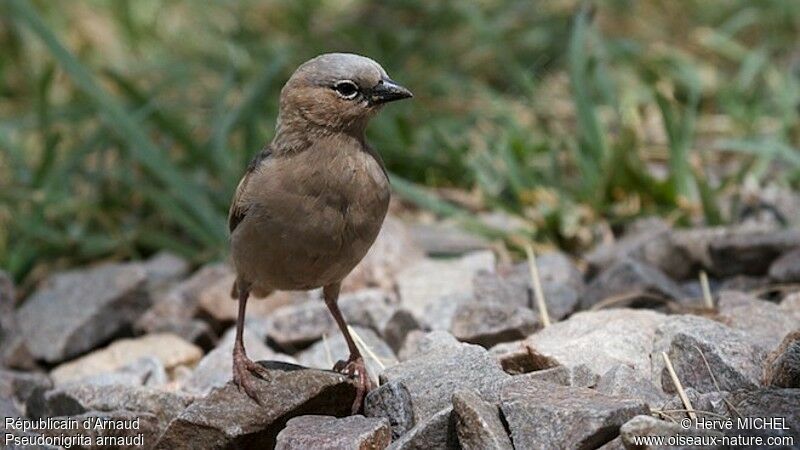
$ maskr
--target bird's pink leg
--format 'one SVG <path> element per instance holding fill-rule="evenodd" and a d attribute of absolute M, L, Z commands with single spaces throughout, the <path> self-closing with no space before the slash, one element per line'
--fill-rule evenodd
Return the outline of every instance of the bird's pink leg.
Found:
<path fill-rule="evenodd" d="M 323 290 L 323 295 L 326 304 L 343 335 L 349 348 L 350 355 L 346 361 L 340 361 L 335 364 L 333 370 L 355 378 L 357 381 L 357 388 L 356 397 L 352 409 L 352 414 L 356 414 L 361 409 L 365 394 L 374 387 L 368 375 L 364 360 L 353 339 L 348 329 L 337 303 L 339 294 L 340 286 L 338 282 L 336 284 L 325 286 Z"/>
<path fill-rule="evenodd" d="M 260 404 L 262 404 L 257 395 L 254 384 L 255 378 L 266 379 L 268 373 L 265 368 L 249 359 L 246 354 L 243 341 L 243 336 L 246 304 L 249 297 L 249 290 L 240 286 L 239 291 L 239 303 L 235 341 L 233 351 L 233 381 L 240 389 L 244 390 L 247 395 Z"/>

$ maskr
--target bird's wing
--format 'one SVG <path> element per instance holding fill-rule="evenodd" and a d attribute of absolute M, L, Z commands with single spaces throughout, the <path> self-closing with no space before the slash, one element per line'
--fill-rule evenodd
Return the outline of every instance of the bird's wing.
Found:
<path fill-rule="evenodd" d="M 243 200 L 243 194 L 252 175 L 264 161 L 271 157 L 272 153 L 271 148 L 267 147 L 256 154 L 249 164 L 245 174 L 239 182 L 230 207 L 228 221 L 230 234 L 234 231 L 238 225 L 244 218 L 249 207 Z"/>

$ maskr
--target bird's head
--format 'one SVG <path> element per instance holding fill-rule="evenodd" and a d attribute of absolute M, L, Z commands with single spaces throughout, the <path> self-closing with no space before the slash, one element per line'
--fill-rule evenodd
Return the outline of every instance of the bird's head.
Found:
<path fill-rule="evenodd" d="M 282 125 L 301 126 L 316 126 L 343 132 L 363 132 L 369 119 L 386 103 L 412 97 L 412 92 L 390 79 L 385 70 L 376 62 L 369 58 L 353 54 L 341 53 L 331 53 L 318 56 L 302 64 L 294 73 L 281 91 L 279 120 Z"/>

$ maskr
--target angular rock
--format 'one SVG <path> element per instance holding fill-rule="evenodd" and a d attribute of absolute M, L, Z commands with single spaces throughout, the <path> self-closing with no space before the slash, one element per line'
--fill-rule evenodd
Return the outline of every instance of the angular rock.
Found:
<path fill-rule="evenodd" d="M 426 450 L 431 449 L 454 450 L 459 449 L 458 437 L 455 428 L 455 421 L 452 407 L 447 407 L 427 418 L 416 425 L 410 430 L 398 439 L 394 441 L 389 448 L 392 450 Z"/>
<path fill-rule="evenodd" d="M 182 390 L 197 395 L 207 395 L 214 387 L 224 387 L 232 378 L 232 355 L 235 338 L 235 328 L 230 328 L 220 341 L 217 347 L 203 357 L 187 378 L 182 381 Z M 297 362 L 292 357 L 274 352 L 246 325 L 244 329 L 243 340 L 248 356 L 253 360 L 277 360 L 292 363 Z"/>
<path fill-rule="evenodd" d="M 19 328 L 32 355 L 49 363 L 57 363 L 90 350 L 130 328 L 134 322 L 149 306 L 150 300 L 145 290 L 146 271 L 137 264 L 109 264 L 86 270 L 75 270 L 54 275 L 23 304 L 16 314 Z"/>
<path fill-rule="evenodd" d="M 768 355 L 764 363 L 763 380 L 764 385 L 771 387 L 782 388 L 800 388 L 800 329 L 787 335 L 779 346 Z"/>
<path fill-rule="evenodd" d="M 595 448 L 615 438 L 621 425 L 637 415 L 649 413 L 647 405 L 641 401 L 611 397 L 586 388 L 566 387 L 514 377 L 503 385 L 501 397 L 501 409 L 508 424 L 514 448 Z"/>
<path fill-rule="evenodd" d="M 277 436 L 276 450 L 335 449 L 347 450 L 374 449 L 379 450 L 388 447 L 391 442 L 391 434 L 388 422 L 384 419 L 368 418 L 358 415 L 339 419 L 331 416 L 309 415 L 291 418 L 287 423 L 285 427 Z"/>
<path fill-rule="evenodd" d="M 121 410 L 136 412 L 146 412 L 155 415 L 162 428 L 194 401 L 194 397 L 187 395 L 141 386 L 109 385 L 72 385 L 56 388 L 44 394 L 44 409 L 40 411 L 28 411 L 36 417 L 70 416 L 93 411 L 100 411 L 109 412 Z"/>
<path fill-rule="evenodd" d="M 708 248 L 710 263 L 709 269 L 715 276 L 726 276 L 739 274 L 756 275 L 762 275 L 767 273 L 771 264 L 783 254 L 800 246 L 800 230 L 794 229 L 759 231 L 754 232 L 738 230 L 712 240 Z"/>
<path fill-rule="evenodd" d="M 322 338 L 323 335 L 339 331 L 331 315 L 323 301 L 314 299 L 304 302 L 283 306 L 275 310 L 270 316 L 267 334 L 277 345 L 290 351 L 299 349 Z M 376 330 L 391 316 L 393 308 L 391 304 L 391 299 L 382 291 L 372 289 L 346 294 L 341 296 L 338 303 L 344 317 L 350 326 L 358 325 Z"/>
<path fill-rule="evenodd" d="M 560 366 L 534 371 L 520 375 L 518 377 L 536 381 L 556 384 L 564 386 L 583 387 L 594 387 L 598 381 L 598 377 L 586 365 L 579 365 L 569 368 L 564 366 Z"/>
<path fill-rule="evenodd" d="M 224 326 L 235 322 L 238 312 L 238 302 L 231 297 L 231 289 L 236 276 L 232 270 L 217 279 L 212 281 L 201 291 L 197 292 L 197 304 L 199 313 Z M 303 301 L 309 297 L 306 292 L 276 292 L 265 298 L 254 298 L 247 305 L 247 316 L 252 318 L 259 317 L 268 317 L 273 311 L 282 306 L 289 304 L 294 300 Z"/>
<path fill-rule="evenodd" d="M 215 347 L 219 338 L 216 333 L 209 324 L 210 323 L 197 319 L 177 319 L 175 320 L 165 320 L 153 325 L 148 333 L 155 334 L 171 334 L 179 337 L 186 341 L 196 345 L 205 350 L 209 350 Z M 254 318 L 248 318 L 249 321 Z"/>
<path fill-rule="evenodd" d="M 453 317 L 450 331 L 458 340 L 483 346 L 490 347 L 498 343 L 512 341 L 524 338 L 534 332 L 539 325 L 539 316 L 528 308 L 513 305 L 494 302 L 471 302 L 458 307 Z"/>
<path fill-rule="evenodd" d="M 504 371 L 512 375 L 517 375 L 537 371 L 543 371 L 553 368 L 562 367 L 558 361 L 553 358 L 541 354 L 537 352 L 528 344 L 524 341 L 520 341 L 516 343 L 501 344 L 490 349 L 490 352 L 502 366 Z"/>
<path fill-rule="evenodd" d="M 378 324 L 378 332 L 392 349 L 397 353 L 402 348 L 408 335 L 415 330 L 420 330 L 421 326 L 411 312 L 401 308 L 397 308 L 386 318 Z"/>
<path fill-rule="evenodd" d="M 629 365 L 638 373 L 647 373 L 650 368 L 650 355 L 652 351 L 652 343 L 656 328 L 668 317 L 655 311 L 619 308 L 615 309 L 581 312 L 575 314 L 565 321 L 556 323 L 532 335 L 522 343 L 543 363 L 541 368 L 552 367 L 554 361 L 569 368 L 584 365 L 598 377 L 619 364 Z M 506 353 L 518 353 L 522 349 L 519 343 L 500 344 L 492 349 L 492 353 L 499 359 Z"/>
<path fill-rule="evenodd" d="M 694 410 L 703 412 L 701 414 L 711 415 L 718 418 L 724 418 L 729 417 L 727 402 L 730 394 L 724 391 L 715 392 L 701 393 L 691 387 L 685 389 L 685 393 Z M 687 417 L 687 413 L 686 406 L 680 396 L 676 394 L 661 406 L 660 416 L 677 422 Z"/>
<path fill-rule="evenodd" d="M 428 326 L 432 326 L 432 318 L 440 321 L 437 325 L 437 329 L 449 329 L 449 318 L 440 313 L 436 315 L 429 315 L 431 310 L 446 306 L 455 301 L 465 302 L 474 297 L 473 277 L 480 271 L 494 272 L 495 262 L 494 254 L 488 251 L 468 254 L 456 259 L 445 260 L 423 259 L 407 267 L 397 275 L 398 289 L 402 305 L 412 313 L 419 322 Z"/>
<path fill-rule="evenodd" d="M 675 387 L 668 373 L 661 353 L 666 352 L 671 361 L 679 380 L 686 387 L 691 387 L 703 393 L 721 390 L 752 389 L 759 385 L 762 364 L 766 355 L 765 350 L 756 344 L 744 333 L 730 328 L 720 323 L 696 316 L 682 315 L 670 317 L 657 329 L 653 344 L 652 361 L 652 372 L 653 382 L 668 393 L 676 393 Z"/>
<path fill-rule="evenodd" d="M 800 320 L 800 291 L 798 291 L 785 296 L 779 305 L 781 309 L 790 315 Z"/>
<path fill-rule="evenodd" d="M 732 328 L 743 331 L 749 335 L 754 343 L 768 350 L 777 347 L 786 335 L 799 327 L 797 318 L 787 314 L 776 304 L 739 293 L 735 294 L 729 291 L 724 291 L 719 293 L 719 320 Z"/>
<path fill-rule="evenodd" d="M 387 216 L 375 241 L 365 256 L 349 275 L 342 281 L 342 293 L 354 292 L 368 288 L 378 288 L 386 292 L 394 291 L 396 284 L 396 274 L 403 268 L 424 257 L 424 252 L 417 244 L 408 228 L 401 220 L 390 215 Z"/>
<path fill-rule="evenodd" d="M 732 393 L 727 404 L 730 416 L 738 418 L 751 418 L 751 424 L 730 430 L 729 435 L 760 436 L 765 439 L 769 437 L 792 438 L 795 447 L 800 440 L 800 428 L 796 425 L 800 423 L 800 391 L 796 389 L 760 389 L 751 391 L 739 391 Z M 758 426 L 758 422 L 752 423 L 752 418 L 757 421 L 765 419 L 773 419 L 773 425 L 768 427 Z M 793 448 L 788 445 L 784 448 Z"/>
<path fill-rule="evenodd" d="M 177 282 L 188 274 L 190 266 L 186 260 L 174 254 L 167 251 L 162 251 L 152 256 L 147 260 L 140 264 L 146 273 L 148 290 L 154 291 L 165 287 L 172 283 Z"/>
<path fill-rule="evenodd" d="M 468 388 L 475 390 L 488 400 L 497 398 L 500 384 L 509 377 L 500 366 L 483 348 L 468 344 L 445 344 L 433 348 L 409 360 L 386 369 L 380 377 L 382 386 L 367 395 L 365 406 L 366 415 L 372 417 L 385 417 L 389 419 L 395 436 L 401 435 L 411 428 L 445 408 L 450 407 L 452 395 L 458 390 Z M 408 421 L 409 416 L 414 422 Z"/>
<path fill-rule="evenodd" d="M 584 287 L 582 274 L 567 256 L 558 252 L 551 252 L 537 256 L 537 266 L 544 296 L 550 317 L 554 320 L 560 320 L 575 310 Z M 522 306 L 536 310 L 531 289 L 531 277 L 528 263 L 520 263 L 509 269 L 498 269 L 497 273 L 481 272 L 476 275 L 473 281 L 476 299 L 480 302 L 488 302 L 492 301 L 504 304 Z"/>
<path fill-rule="evenodd" d="M 781 283 L 793 283 L 800 282 L 800 247 L 785 253 L 771 264 L 768 273 L 771 279 Z"/>
<path fill-rule="evenodd" d="M 652 408 L 656 408 L 663 404 L 667 399 L 663 392 L 648 379 L 637 374 L 631 367 L 621 364 L 611 369 L 600 378 L 595 388 L 599 392 L 608 395 L 618 397 L 636 399 L 645 402 Z"/>
<path fill-rule="evenodd" d="M 314 368 L 329 369 L 339 360 L 345 360 L 349 354 L 347 343 L 341 333 L 337 332 L 320 341 L 296 355 L 298 361 L 303 365 Z M 392 349 L 378 336 L 370 328 L 352 327 L 355 332 L 364 342 L 369 350 L 381 361 L 376 361 L 369 352 L 362 352 L 367 368 L 368 373 L 374 380 L 388 367 L 395 365 L 398 361 Z"/>
<path fill-rule="evenodd" d="M 228 448 L 249 449 L 271 448 L 276 445 L 276 437 L 290 418 L 310 414 L 328 415 L 338 417 L 349 415 L 356 394 L 354 384 L 342 375 L 333 372 L 314 370 L 286 364 L 281 365 L 262 363 L 268 368 L 273 367 L 267 380 L 255 384 L 257 396 L 260 400 L 261 406 L 231 383 L 215 389 L 207 396 L 193 403 L 171 422 L 160 438 L 156 449 L 176 449 L 193 448 L 216 449 Z"/>
<path fill-rule="evenodd" d="M 649 296 L 668 299 L 680 300 L 684 298 L 685 294 L 677 284 L 656 268 L 633 259 L 628 258 L 622 260 L 600 273 L 586 288 L 580 300 L 581 309 L 587 309 L 604 300 L 614 297 L 631 295 L 626 304 L 634 304 L 638 302 L 650 305 L 653 301 Z"/>
<path fill-rule="evenodd" d="M 642 446 L 639 439 L 654 436 L 661 436 L 665 439 L 675 436 L 681 436 L 685 438 L 695 437 L 700 440 L 703 437 L 714 437 L 721 439 L 724 435 L 718 431 L 705 429 L 701 430 L 692 428 L 687 429 L 675 422 L 669 422 L 657 419 L 651 416 L 644 415 L 640 415 L 631 419 L 620 427 L 620 436 L 624 445 L 628 448 L 655 449 L 664 447 L 652 446 Z M 719 446 L 704 446 L 701 448 L 723 448 L 721 445 Z M 700 448 L 697 446 L 682 446 L 679 448 Z"/>
<path fill-rule="evenodd" d="M 150 334 L 138 338 L 118 340 L 106 347 L 74 360 L 60 365 L 51 371 L 50 375 L 56 385 L 62 385 L 102 373 L 114 372 L 144 357 L 152 356 L 158 359 L 168 371 L 180 365 L 191 365 L 199 361 L 202 356 L 202 350 L 174 335 L 166 334 Z"/>
<path fill-rule="evenodd" d="M 455 393 L 452 398 L 454 415 L 456 420 L 456 430 L 460 447 L 465 450 L 502 449 L 513 450 L 510 439 L 501 419 L 498 407 L 483 400 L 476 392 L 469 390 L 463 390 Z"/>

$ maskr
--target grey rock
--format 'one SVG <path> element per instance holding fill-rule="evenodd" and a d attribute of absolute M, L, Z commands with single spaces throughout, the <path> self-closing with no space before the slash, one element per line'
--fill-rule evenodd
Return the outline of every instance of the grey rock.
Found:
<path fill-rule="evenodd" d="M 168 382 L 168 377 L 163 363 L 158 358 L 152 357 L 142 357 L 123 367 L 118 370 L 111 372 L 107 372 L 89 376 L 80 380 L 81 384 L 108 385 L 112 385 L 119 384 L 137 386 L 149 386 L 154 387 L 163 385 Z"/>
<path fill-rule="evenodd" d="M 48 376 L 44 374 L 7 370 L 0 370 L 0 398 L 4 398 L 15 401 L 18 405 L 25 405 L 33 396 L 42 396 L 45 391 L 49 390 L 53 386 L 52 382 Z"/>
<path fill-rule="evenodd" d="M 509 450 L 513 449 L 510 439 L 501 419 L 498 407 L 481 399 L 476 392 L 469 390 L 463 390 L 455 393 L 452 398 L 454 415 L 456 420 L 456 430 L 460 447 L 465 450 L 482 450 L 486 449 Z"/>
<path fill-rule="evenodd" d="M 411 359 L 386 369 L 380 377 L 382 386 L 367 395 L 365 410 L 367 416 L 386 417 L 392 423 L 394 436 L 400 435 L 443 409 L 450 406 L 452 395 L 458 390 L 467 388 L 475 390 L 488 400 L 497 398 L 500 384 L 509 377 L 500 366 L 483 348 L 468 344 L 444 344 L 426 351 Z M 414 422 L 408 421 L 409 416 Z"/>
<path fill-rule="evenodd" d="M 455 427 L 455 422 L 452 407 L 447 407 L 427 418 L 419 423 L 401 437 L 393 442 L 389 448 L 392 450 L 426 450 L 431 449 L 454 450 L 459 449 L 458 439 Z"/>
<path fill-rule="evenodd" d="M 718 283 L 717 290 L 750 291 L 759 289 L 770 284 L 769 278 L 762 276 L 740 275 L 734 275 L 723 280 L 722 282 Z"/>
<path fill-rule="evenodd" d="M 384 320 L 378 324 L 378 331 L 385 341 L 395 352 L 399 352 L 405 342 L 407 337 L 412 331 L 418 330 L 422 327 L 411 312 L 401 308 L 397 308 Z"/>
<path fill-rule="evenodd" d="M 584 287 L 582 274 L 567 256 L 558 252 L 551 252 L 537 256 L 537 267 L 548 312 L 552 320 L 560 320 L 575 310 Z M 522 263 L 509 268 L 498 268 L 497 273 L 483 272 L 478 273 L 473 280 L 476 299 L 480 302 L 495 302 L 510 305 L 516 305 L 536 309 L 531 290 L 531 277 L 528 263 Z"/>
<path fill-rule="evenodd" d="M 650 357 L 653 347 L 653 339 L 656 328 L 668 317 L 655 311 L 620 308 L 576 313 L 566 321 L 558 322 L 532 335 L 521 343 L 500 344 L 491 350 L 496 358 L 501 358 L 504 353 L 518 353 L 527 347 L 543 367 L 551 366 L 553 361 L 570 368 L 583 365 L 599 377 L 618 364 L 630 365 L 637 373 L 647 373 L 650 369 Z"/>
<path fill-rule="evenodd" d="M 19 327 L 25 338 L 27 347 L 35 357 L 51 363 L 59 362 L 92 349 L 131 327 L 133 323 L 148 307 L 150 300 L 145 291 L 146 273 L 138 264 L 111 264 L 90 269 L 65 272 L 53 276 L 25 302 L 17 312 Z"/>
<path fill-rule="evenodd" d="M 619 436 L 601 446 L 596 449 L 598 450 L 625 450 L 625 447 L 623 443 L 621 438 Z"/>
<path fill-rule="evenodd" d="M 501 408 L 509 427 L 514 448 L 595 448 L 615 438 L 621 425 L 635 416 L 648 413 L 648 408 L 644 402 L 607 396 L 590 389 L 575 387 L 566 387 L 514 377 L 503 386 L 501 397 Z"/>
<path fill-rule="evenodd" d="M 472 302 L 458 306 L 453 318 L 450 331 L 458 340 L 480 345 L 484 347 L 490 347 L 499 343 L 522 339 L 533 333 L 539 325 L 538 315 L 528 308 L 513 305 L 494 302 Z"/>
<path fill-rule="evenodd" d="M 232 378 L 232 355 L 235 338 L 235 327 L 228 330 L 221 339 L 217 347 L 204 356 L 186 379 L 182 383 L 182 389 L 192 394 L 199 395 L 207 395 L 213 388 L 225 386 Z M 245 348 L 250 358 L 254 360 L 277 360 L 287 362 L 296 362 L 294 358 L 287 355 L 279 354 L 270 349 L 249 327 L 245 325 L 243 337 Z"/>
<path fill-rule="evenodd" d="M 620 436 L 622 441 L 626 448 L 649 449 L 664 448 L 656 446 L 642 446 L 638 439 L 650 436 L 661 436 L 666 438 L 674 436 L 693 437 L 712 436 L 721 439 L 724 435 L 717 431 L 704 429 L 700 430 L 692 428 L 687 429 L 675 422 L 669 422 L 657 419 L 651 416 L 644 415 L 640 415 L 631 419 L 620 427 Z M 725 448 L 721 446 L 672 446 L 668 448 L 695 449 L 701 448 L 704 449 L 721 448 Z"/>
<path fill-rule="evenodd" d="M 188 262 L 179 256 L 167 251 L 161 251 L 152 256 L 147 260 L 141 263 L 141 266 L 145 271 L 147 279 L 147 286 L 150 291 L 164 288 L 170 284 L 178 281 L 187 275 L 190 267 Z"/>
<path fill-rule="evenodd" d="M 451 334 L 445 331 L 434 331 L 426 333 L 421 331 L 413 331 L 409 336 L 398 356 L 401 361 L 405 361 L 433 350 L 445 347 L 457 347 L 459 343 Z"/>
<path fill-rule="evenodd" d="M 139 412 L 145 412 L 155 415 L 162 427 L 179 414 L 194 401 L 194 397 L 188 395 L 140 386 L 112 385 L 73 385 L 53 389 L 44 394 L 44 410 L 27 412 L 38 417 L 70 416 L 93 411 L 101 411 L 108 412 L 121 410 Z"/>
<path fill-rule="evenodd" d="M 458 258 L 445 260 L 423 259 L 410 265 L 397 274 L 398 290 L 402 306 L 411 312 L 420 323 L 430 328 L 447 330 L 450 326 L 449 322 L 455 307 L 452 302 L 467 302 L 474 298 L 473 277 L 480 271 L 494 272 L 495 258 L 491 251 L 484 251 L 465 255 Z"/>
<path fill-rule="evenodd" d="M 338 450 L 385 449 L 391 442 L 391 434 L 388 422 L 384 419 L 368 418 L 358 415 L 339 419 L 331 416 L 308 415 L 293 418 L 288 421 L 285 428 L 277 435 L 276 450 L 292 450 L 321 449 Z"/>
<path fill-rule="evenodd" d="M 205 350 L 209 350 L 216 346 L 218 339 L 217 335 L 208 322 L 197 319 L 179 319 L 173 320 L 168 318 L 159 322 L 153 322 L 149 328 L 149 332 L 157 334 L 164 333 L 173 334 L 183 339 L 188 342 L 192 343 Z"/>
<path fill-rule="evenodd" d="M 787 335 L 779 346 L 768 355 L 764 364 L 763 384 L 770 387 L 783 388 L 800 388 L 800 329 Z"/>
<path fill-rule="evenodd" d="M 586 366 L 581 364 L 570 368 L 564 366 L 560 366 L 534 371 L 520 375 L 518 377 L 536 381 L 556 384 L 564 386 L 583 387 L 594 387 L 598 381 L 598 376 Z"/>
<path fill-rule="evenodd" d="M 556 359 L 539 353 L 523 340 L 515 343 L 500 344 L 490 349 L 490 352 L 502 366 L 503 370 L 512 375 L 517 375 L 537 371 L 542 371 L 553 368 L 562 367 Z"/>
<path fill-rule="evenodd" d="M 325 339 L 317 342 L 307 349 L 296 354 L 297 360 L 303 365 L 310 367 L 322 369 L 330 369 L 339 360 L 345 360 L 349 354 L 348 346 L 342 334 L 337 331 Z M 371 352 L 362 351 L 369 375 L 376 379 L 383 372 L 385 367 L 394 366 L 398 361 L 393 351 L 375 332 L 370 329 L 356 326 L 352 328 L 364 342 Z M 373 358 L 372 354 L 380 360 L 378 362 Z"/>
<path fill-rule="evenodd" d="M 791 283 L 800 282 L 800 248 L 795 249 L 787 252 L 773 262 L 770 266 L 768 273 L 770 278 L 781 283 Z"/>
<path fill-rule="evenodd" d="M 311 413 L 339 417 L 349 415 L 356 393 L 355 384 L 340 374 L 283 364 L 280 369 L 272 368 L 267 380 L 256 383 L 256 393 L 261 405 L 231 383 L 215 389 L 208 395 L 192 404 L 171 422 L 160 438 L 156 448 L 163 449 L 191 449 L 195 448 L 216 449 L 228 448 L 251 449 L 272 448 L 276 443 L 276 437 L 289 419 Z M 261 363 L 269 368 L 279 366 Z"/>
<path fill-rule="evenodd" d="M 655 408 L 663 404 L 667 399 L 663 392 L 648 379 L 639 375 L 630 367 L 626 365 L 620 364 L 607 372 L 600 378 L 595 387 L 597 391 L 611 396 L 636 399 L 646 402 L 649 406 Z"/>
<path fill-rule="evenodd" d="M 773 427 L 747 426 L 730 430 L 729 435 L 761 436 L 762 438 L 773 437 L 792 437 L 795 447 L 800 440 L 800 430 L 797 426 L 800 422 L 800 389 L 759 389 L 751 391 L 744 390 L 731 393 L 728 405 L 730 416 L 739 418 L 772 419 L 781 421 L 783 423 L 775 423 Z M 782 448 L 795 448 L 788 445 Z"/>
<path fill-rule="evenodd" d="M 700 392 L 710 392 L 719 390 L 730 391 L 742 388 L 755 388 L 759 383 L 761 365 L 766 355 L 765 350 L 756 344 L 744 333 L 708 319 L 695 316 L 682 315 L 670 317 L 657 329 L 653 344 L 652 363 L 652 380 L 667 393 L 677 392 L 668 373 L 661 353 L 666 352 L 671 361 L 677 375 L 685 387 L 692 387 Z"/>
<path fill-rule="evenodd" d="M 726 276 L 739 274 L 756 275 L 762 275 L 767 273 L 772 263 L 783 254 L 800 246 L 800 230 L 794 229 L 762 231 L 749 232 L 738 230 L 712 240 L 709 244 L 710 271 L 717 276 Z"/>
<path fill-rule="evenodd" d="M 75 447 L 90 450 L 125 448 L 140 448 L 145 449 L 152 448 L 161 430 L 158 420 L 153 414 L 144 412 L 119 410 L 103 412 L 99 411 L 92 411 L 82 414 L 58 418 L 74 420 L 78 424 L 78 428 L 66 430 L 58 429 L 48 429 L 42 431 L 42 435 L 55 438 L 62 436 L 68 437 L 79 443 L 85 443 L 89 445 L 79 445 Z M 112 428 L 112 424 L 120 424 L 120 427 Z"/>
<path fill-rule="evenodd" d="M 640 304 L 649 305 L 654 302 L 648 296 L 655 296 L 661 298 L 679 300 L 684 298 L 685 294 L 677 284 L 656 268 L 641 262 L 628 258 L 620 261 L 602 272 L 588 285 L 580 299 L 580 305 L 582 309 L 587 309 L 604 300 L 614 297 L 631 295 L 627 304 Z"/>
<path fill-rule="evenodd" d="M 727 391 L 718 391 L 705 393 L 701 393 L 689 386 L 685 391 L 686 396 L 695 411 L 702 417 L 713 417 L 722 418 L 729 417 L 727 402 L 730 395 Z M 662 405 L 660 409 L 660 416 L 675 422 L 687 417 L 687 408 L 680 396 L 676 394 Z"/>
<path fill-rule="evenodd" d="M 283 349 L 292 352 L 304 347 L 320 339 L 324 335 L 338 332 L 338 328 L 326 306 L 322 300 L 313 299 L 305 302 L 286 305 L 278 308 L 271 314 L 267 332 L 268 337 Z M 338 303 L 341 311 L 347 323 L 352 326 L 358 325 L 379 331 L 381 326 L 391 315 L 393 311 L 390 298 L 381 291 L 372 289 L 342 295 Z"/>
<path fill-rule="evenodd" d="M 754 343 L 768 350 L 777 347 L 787 334 L 798 328 L 797 318 L 786 314 L 778 305 L 740 293 L 736 295 L 730 291 L 720 292 L 718 306 L 719 312 L 718 319 L 730 327 L 747 333 Z"/>

